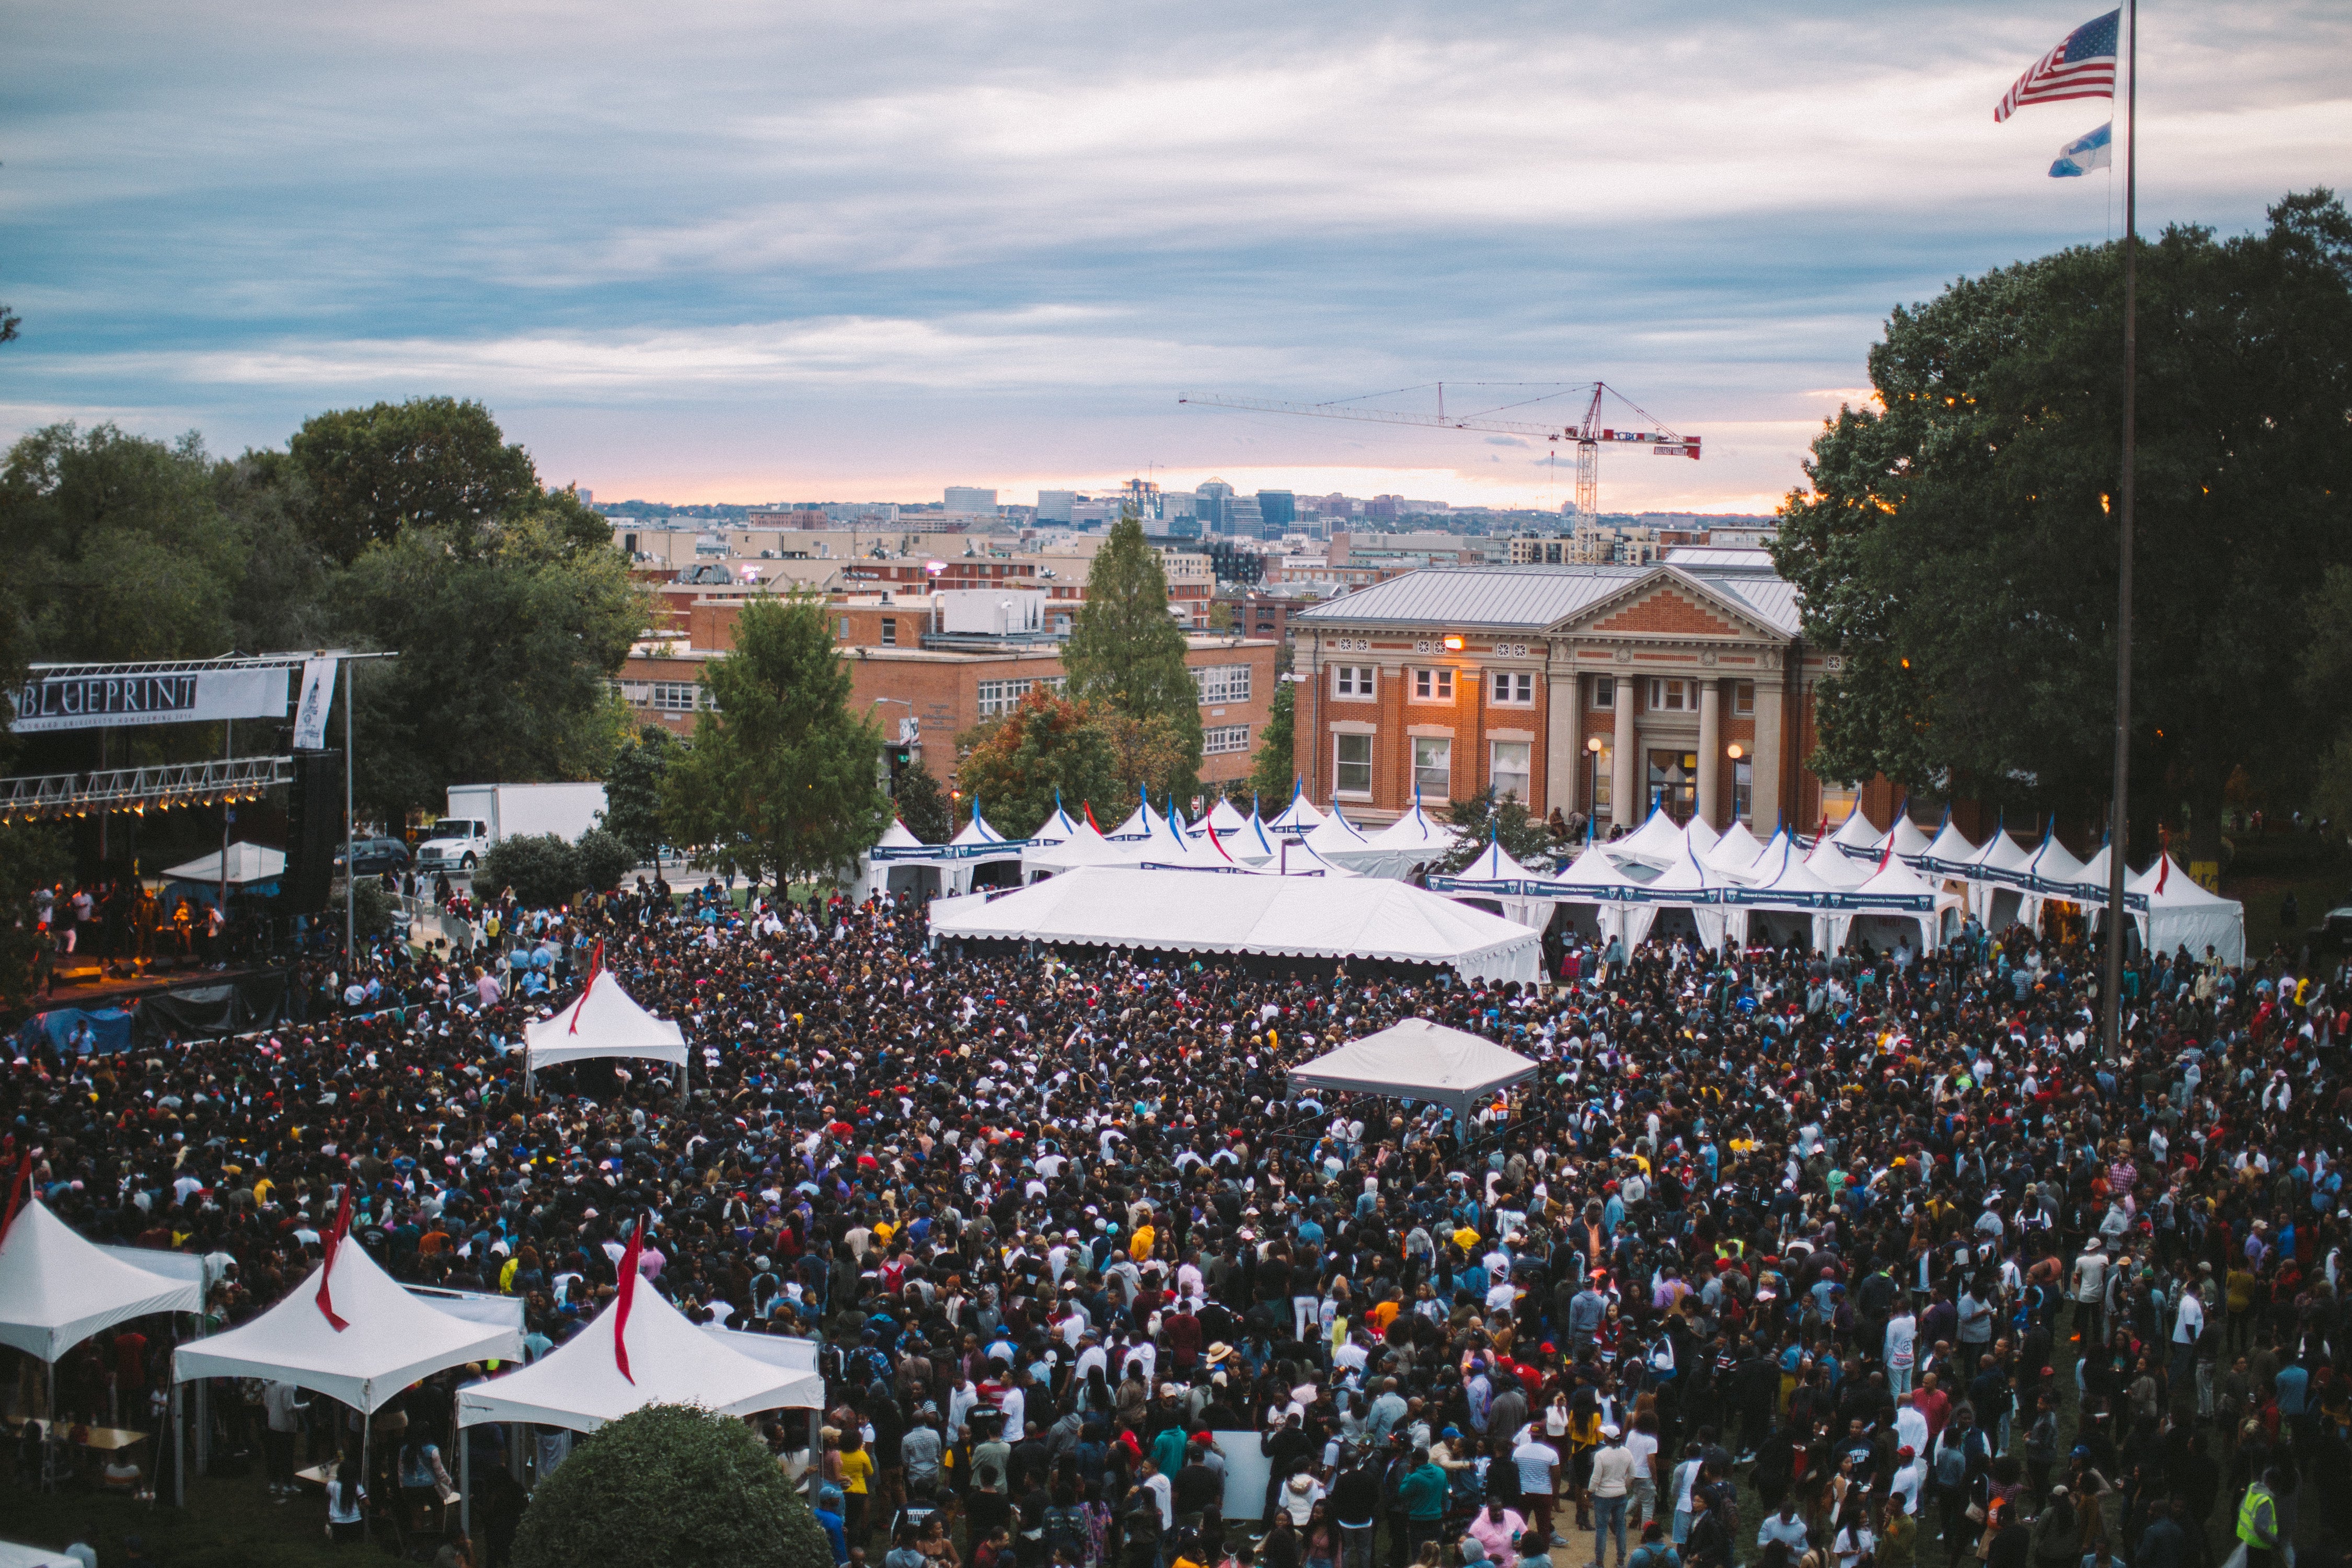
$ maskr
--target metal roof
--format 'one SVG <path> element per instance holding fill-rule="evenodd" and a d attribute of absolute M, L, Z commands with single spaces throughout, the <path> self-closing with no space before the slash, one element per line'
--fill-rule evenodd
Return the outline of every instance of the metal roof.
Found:
<path fill-rule="evenodd" d="M 1660 574 L 1685 576 L 1746 611 L 1783 636 L 1797 636 L 1800 610 L 1794 586 L 1777 576 L 1755 572 L 1652 564 L 1430 568 L 1400 576 L 1296 613 L 1293 619 L 1354 624 L 1441 625 L 1540 629 L 1559 624 L 1637 582 Z"/>

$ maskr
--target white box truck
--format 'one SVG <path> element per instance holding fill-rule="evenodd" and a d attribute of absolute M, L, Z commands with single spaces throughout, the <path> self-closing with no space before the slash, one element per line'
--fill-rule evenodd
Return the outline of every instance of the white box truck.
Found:
<path fill-rule="evenodd" d="M 553 834 L 570 843 L 598 823 L 606 806 L 604 785 L 595 783 L 455 784 L 447 789 L 447 815 L 427 830 L 415 856 L 418 872 L 471 871 L 491 847 L 511 837 Z"/>

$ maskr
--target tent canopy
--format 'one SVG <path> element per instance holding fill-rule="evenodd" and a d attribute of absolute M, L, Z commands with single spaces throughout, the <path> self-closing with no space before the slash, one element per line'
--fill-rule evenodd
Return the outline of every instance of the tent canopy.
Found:
<path fill-rule="evenodd" d="M 233 887 L 276 880 L 284 876 L 287 858 L 282 850 L 240 840 L 227 846 L 228 884 Z M 222 852 L 217 850 L 166 870 L 165 879 L 217 885 L 222 879 Z"/>
<path fill-rule="evenodd" d="M 1748 877 L 1752 868 L 1764 847 L 1743 824 L 1736 819 L 1713 844 L 1701 851 L 1702 858 L 1716 868 L 1736 877 Z"/>
<path fill-rule="evenodd" d="M 1028 941 L 1187 952 L 1242 952 L 1318 959 L 1362 959 L 1449 966 L 1472 978 L 1535 981 L 1540 974 L 1540 940 L 1535 931 L 1417 888 L 1376 880 L 1091 867 L 987 900 L 967 899 L 931 907 L 934 939 Z"/>
<path fill-rule="evenodd" d="M 687 1059 L 687 1048 L 677 1024 L 654 1017 L 629 997 L 609 969 L 593 973 L 581 997 L 546 1020 L 533 1020 L 525 1025 L 526 1063 L 531 1068 L 594 1058 L 643 1058 L 681 1066 Z"/>
<path fill-rule="evenodd" d="M 811 1370 L 776 1366 L 746 1355 L 693 1325 L 647 1284 L 635 1290 L 625 1335 L 634 1383 L 621 1374 L 615 1358 L 613 1322 L 619 1302 L 611 1302 L 583 1328 L 550 1354 L 511 1374 L 467 1385 L 458 1390 L 457 1424 L 461 1428 L 488 1422 L 522 1422 L 586 1432 L 652 1403 L 691 1404 L 718 1415 L 740 1415 L 791 1406 L 823 1407 L 824 1380 Z M 757 1337 L 733 1333 L 729 1341 Z"/>
<path fill-rule="evenodd" d="M 1654 809 L 1649 817 L 1633 833 L 1607 844 L 1608 852 L 1622 864 L 1630 859 L 1661 869 L 1682 858 L 1691 847 L 1687 835 L 1661 806 Z"/>
<path fill-rule="evenodd" d="M 372 1414 L 409 1385 L 436 1372 L 471 1362 L 520 1357 L 521 1335 L 517 1329 L 461 1320 L 411 1295 L 383 1271 L 356 1242 L 345 1242 L 334 1253 L 331 1293 L 334 1309 L 349 1326 L 340 1332 L 328 1321 L 315 1299 L 324 1264 L 275 1306 L 244 1324 L 179 1347 L 173 1356 L 173 1381 L 215 1377 L 253 1377 L 289 1383 Z"/>
<path fill-rule="evenodd" d="M 1295 782 L 1293 799 L 1282 812 L 1266 822 L 1269 831 L 1283 837 L 1299 837 L 1310 831 L 1324 819 L 1323 815 L 1304 795 L 1303 782 Z"/>
<path fill-rule="evenodd" d="M 115 1324 L 155 1312 L 202 1312 L 201 1283 L 136 1267 L 79 1237 L 36 1197 L 28 1196 L 0 1244 L 0 1342 L 52 1363 L 80 1342 Z"/>
<path fill-rule="evenodd" d="M 1538 1064 L 1479 1037 L 1414 1017 L 1341 1047 L 1288 1071 L 1293 1084 L 1442 1102 L 1466 1121 L 1471 1110 L 1503 1088 L 1535 1075 Z"/>
<path fill-rule="evenodd" d="M 2168 852 L 2130 880 L 2130 890 L 2146 896 L 2148 905 L 2143 930 L 2150 951 L 2170 951 L 2185 946 L 2193 959 L 2201 960 L 2206 947 L 2211 946 L 2219 962 L 2232 966 L 2243 966 L 2246 947 L 2242 903 L 2213 894 L 2198 884 Z"/>
<path fill-rule="evenodd" d="M 0 1568 L 80 1568 L 80 1560 L 61 1551 L 53 1551 L 11 1542 L 0 1541 Z"/>
<path fill-rule="evenodd" d="M 1864 812 L 1858 798 L 1847 817 L 1828 838 L 1842 852 L 1853 857 L 1875 856 L 1883 834 Z"/>

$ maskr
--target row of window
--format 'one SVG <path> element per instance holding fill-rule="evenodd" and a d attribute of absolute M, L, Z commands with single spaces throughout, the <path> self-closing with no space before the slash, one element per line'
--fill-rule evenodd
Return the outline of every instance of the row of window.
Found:
<path fill-rule="evenodd" d="M 1192 671 L 1202 705 L 1210 706 L 1245 702 L 1250 700 L 1252 686 L 1252 666 L 1245 664 L 1194 667 Z"/>
<path fill-rule="evenodd" d="M 1066 677 L 1049 677 L 983 680 L 977 683 L 977 715 L 983 720 L 1012 712 L 1032 690 L 1041 688 L 1056 695 L 1065 690 Z"/>
<path fill-rule="evenodd" d="M 1250 727 L 1246 725 L 1204 727 L 1202 750 L 1204 756 L 1241 753 L 1248 752 L 1250 746 Z"/>
<path fill-rule="evenodd" d="M 1412 782 L 1425 805 L 1454 799 L 1454 740 L 1449 737 L 1414 737 L 1411 739 Z M 1335 784 L 1339 795 L 1370 797 L 1373 787 L 1373 736 L 1367 734 L 1335 735 Z M 1489 742 L 1488 777 L 1498 796 L 1516 795 L 1522 803 L 1531 800 L 1531 742 L 1496 741 Z"/>
<path fill-rule="evenodd" d="M 611 683 L 626 706 L 666 712 L 691 712 L 698 709 L 716 711 L 715 700 L 695 682 L 625 680 Z"/>
<path fill-rule="evenodd" d="M 1700 705 L 1699 691 L 1702 682 L 1690 679 L 1648 677 L 1644 707 L 1650 711 L 1696 711 Z M 1620 681 L 1616 677 L 1601 676 L 1594 679 L 1591 706 L 1594 710 L 1606 710 L 1615 709 Z M 1732 714 L 1745 718 L 1755 714 L 1755 681 L 1738 680 L 1732 686 Z"/>
<path fill-rule="evenodd" d="M 1696 711 L 1701 681 L 1680 678 L 1647 678 L 1647 708 L 1654 711 Z M 1455 694 L 1454 670 L 1447 667 L 1415 668 L 1404 671 L 1412 703 L 1451 705 Z M 1535 700 L 1535 676 L 1533 671 L 1497 670 L 1489 673 L 1489 704 L 1500 707 L 1533 707 Z M 1332 696 L 1338 700 L 1367 701 L 1377 700 L 1377 666 L 1342 664 L 1332 666 Z M 1602 711 L 1615 709 L 1619 679 L 1603 675 L 1594 679 L 1591 706 Z M 1755 710 L 1755 682 L 1742 679 L 1732 684 L 1732 711 L 1735 716 L 1752 716 Z"/>

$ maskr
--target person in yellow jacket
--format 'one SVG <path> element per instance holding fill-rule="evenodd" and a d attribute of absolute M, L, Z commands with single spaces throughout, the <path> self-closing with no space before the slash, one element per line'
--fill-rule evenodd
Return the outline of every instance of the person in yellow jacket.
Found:
<path fill-rule="evenodd" d="M 2236 1528 L 2237 1537 L 2246 1548 L 2247 1568 L 2273 1568 L 2280 1543 L 2278 1512 L 2273 1489 L 2281 1475 L 2275 1465 L 2265 1469 L 2261 1479 L 2249 1486 L 2240 1504 Z"/>

